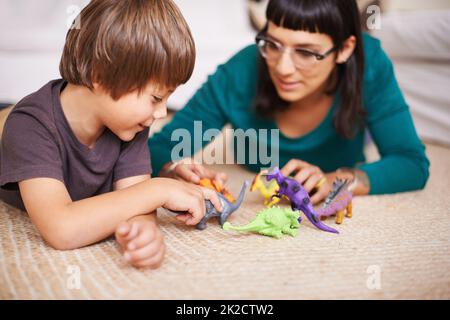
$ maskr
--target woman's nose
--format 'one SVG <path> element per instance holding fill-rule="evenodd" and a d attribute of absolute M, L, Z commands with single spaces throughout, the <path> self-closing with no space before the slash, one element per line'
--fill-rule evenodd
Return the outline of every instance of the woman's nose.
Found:
<path fill-rule="evenodd" d="M 279 75 L 284 76 L 292 74 L 296 71 L 296 68 L 292 60 L 290 51 L 286 49 L 282 54 L 278 61 L 277 65 L 276 66 L 276 70 Z"/>

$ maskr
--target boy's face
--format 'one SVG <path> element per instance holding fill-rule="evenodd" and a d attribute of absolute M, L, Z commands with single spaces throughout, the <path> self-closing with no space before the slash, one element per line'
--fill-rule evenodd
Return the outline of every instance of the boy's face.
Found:
<path fill-rule="evenodd" d="M 99 87 L 94 84 L 94 91 L 99 99 L 98 117 L 102 123 L 123 141 L 131 141 L 135 135 L 151 125 L 154 120 L 166 117 L 167 113 L 167 100 L 173 92 L 175 88 L 160 88 L 153 84 L 149 84 L 140 94 L 137 90 L 124 95 L 115 101 L 104 91 Z"/>

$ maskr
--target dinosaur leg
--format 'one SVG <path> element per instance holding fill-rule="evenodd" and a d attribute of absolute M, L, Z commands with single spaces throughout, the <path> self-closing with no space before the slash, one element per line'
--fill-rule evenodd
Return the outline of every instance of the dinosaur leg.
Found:
<path fill-rule="evenodd" d="M 344 212 L 345 211 L 341 210 L 337 212 L 336 223 L 337 224 L 341 224 L 343 220 Z"/>
<path fill-rule="evenodd" d="M 282 237 L 282 233 L 281 230 L 274 230 L 271 228 L 267 228 L 265 229 L 259 230 L 258 233 L 268 236 L 277 238 L 278 239 Z"/>
<path fill-rule="evenodd" d="M 346 217 L 351 218 L 352 216 L 352 202 L 350 202 L 347 207 L 347 210 Z"/>
<path fill-rule="evenodd" d="M 280 200 L 280 198 L 278 198 L 275 197 L 270 201 L 271 202 L 267 201 L 266 207 L 270 208 L 271 207 L 277 204 Z M 267 200 L 271 200 L 269 199 L 271 198 L 267 199 Z"/>
<path fill-rule="evenodd" d="M 282 233 L 287 234 L 293 237 L 297 236 L 298 232 L 298 229 L 294 229 L 289 226 L 288 226 L 284 228 L 283 229 Z"/>

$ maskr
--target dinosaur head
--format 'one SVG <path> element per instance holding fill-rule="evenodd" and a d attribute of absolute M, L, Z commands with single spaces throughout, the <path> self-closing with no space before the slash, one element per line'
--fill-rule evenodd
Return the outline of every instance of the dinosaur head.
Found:
<path fill-rule="evenodd" d="M 261 172 L 257 174 L 254 178 L 250 187 L 250 191 L 253 192 L 261 182 L 261 178 L 260 180 L 261 174 L 262 174 L 266 171 L 261 171 Z"/>
<path fill-rule="evenodd" d="M 305 197 L 309 199 L 308 194 L 305 189 L 301 185 L 301 184 L 294 179 L 286 177 L 282 174 L 278 167 L 275 167 L 271 172 L 267 174 L 267 180 L 269 181 L 275 179 L 279 186 L 278 195 L 276 195 L 280 197 L 284 195 L 292 201 L 296 197 L 304 198 Z"/>
<path fill-rule="evenodd" d="M 278 184 L 279 184 L 286 179 L 281 172 L 277 166 L 269 172 L 267 171 L 264 171 L 267 181 L 270 181 L 274 179 L 276 180 Z"/>

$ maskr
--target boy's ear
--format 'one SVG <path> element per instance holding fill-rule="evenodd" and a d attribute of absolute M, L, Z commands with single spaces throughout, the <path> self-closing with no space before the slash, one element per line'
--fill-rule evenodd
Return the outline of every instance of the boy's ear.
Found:
<path fill-rule="evenodd" d="M 102 89 L 101 85 L 99 83 L 95 82 L 92 83 L 93 87 L 93 90 L 96 91 L 101 91 Z"/>
<path fill-rule="evenodd" d="M 355 49 L 356 45 L 356 37 L 352 35 L 348 39 L 344 41 L 342 48 L 338 51 L 336 62 L 336 63 L 341 64 L 345 63 L 350 57 L 353 53 Z"/>

